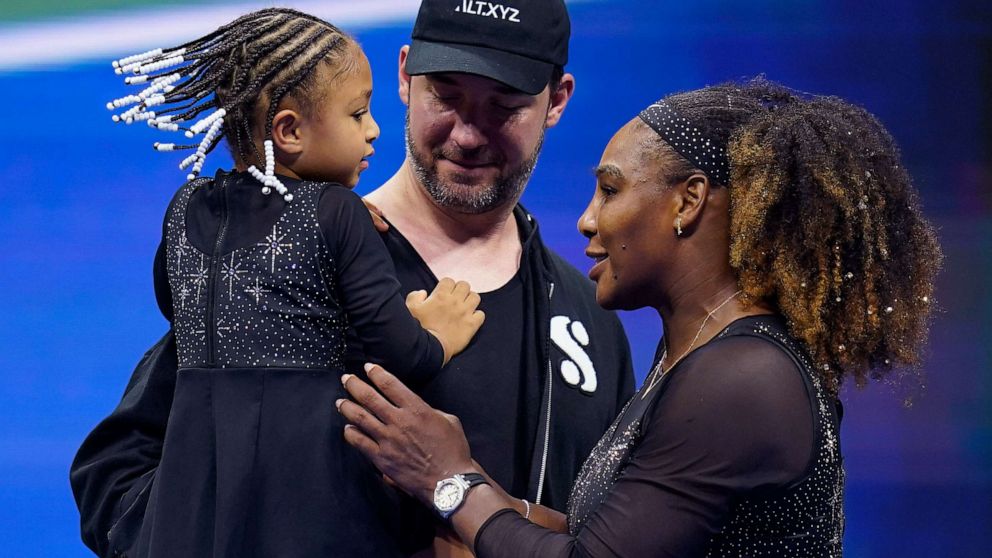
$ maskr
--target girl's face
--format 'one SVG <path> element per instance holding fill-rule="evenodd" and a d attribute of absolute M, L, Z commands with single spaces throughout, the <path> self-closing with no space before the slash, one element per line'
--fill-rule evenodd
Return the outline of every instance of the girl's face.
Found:
<path fill-rule="evenodd" d="M 675 214 L 671 192 L 661 184 L 663 173 L 658 164 L 645 155 L 643 134 L 652 133 L 646 126 L 638 126 L 636 119 L 622 128 L 609 142 L 596 169 L 596 189 L 592 199 L 578 222 L 579 231 L 590 240 L 585 254 L 596 261 L 588 274 L 597 285 L 597 302 L 606 309 L 631 309 L 656 305 L 659 299 L 660 279 L 668 266 L 673 248 L 674 230 L 672 226 Z"/>
<path fill-rule="evenodd" d="M 353 47 L 354 65 L 335 77 L 336 70 L 323 65 L 319 69 L 318 79 L 324 91 L 318 91 L 318 101 L 312 115 L 304 117 L 302 126 L 305 130 L 306 143 L 304 149 L 292 166 L 298 175 L 312 179 L 337 182 L 352 189 L 358 182 L 360 173 L 369 167 L 367 159 L 375 153 L 371 143 L 379 136 L 380 130 L 370 112 L 370 102 L 372 91 L 372 79 L 368 60 L 357 45 Z"/>

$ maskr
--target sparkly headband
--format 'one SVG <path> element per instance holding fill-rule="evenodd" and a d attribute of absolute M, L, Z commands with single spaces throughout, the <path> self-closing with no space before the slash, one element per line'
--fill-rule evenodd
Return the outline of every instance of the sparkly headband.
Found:
<path fill-rule="evenodd" d="M 703 171 L 713 180 L 722 185 L 729 185 L 730 169 L 727 147 L 717 140 L 712 140 L 706 137 L 687 119 L 679 115 L 673 108 L 663 101 L 659 101 L 643 110 L 638 116 L 647 124 L 667 143 L 678 153 L 695 166 Z"/>

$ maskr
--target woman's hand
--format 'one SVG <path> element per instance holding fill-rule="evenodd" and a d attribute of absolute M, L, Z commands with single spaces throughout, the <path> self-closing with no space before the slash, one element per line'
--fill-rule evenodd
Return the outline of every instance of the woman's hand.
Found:
<path fill-rule="evenodd" d="M 433 409 L 394 376 L 379 366 L 366 364 L 366 372 L 378 391 L 358 377 L 351 375 L 342 376 L 342 383 L 354 401 L 343 399 L 336 401 L 337 409 L 349 423 L 345 428 L 344 439 L 364 454 L 382 473 L 403 490 L 430 506 L 433 502 L 433 493 L 437 482 L 458 473 L 479 472 L 470 455 L 469 447 L 459 420 L 455 416 Z"/>

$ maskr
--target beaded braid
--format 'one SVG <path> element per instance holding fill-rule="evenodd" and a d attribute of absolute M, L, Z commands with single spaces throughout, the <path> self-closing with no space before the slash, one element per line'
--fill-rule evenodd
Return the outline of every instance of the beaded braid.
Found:
<path fill-rule="evenodd" d="M 107 102 L 108 110 L 124 109 L 112 120 L 129 124 L 142 121 L 159 130 L 184 133 L 189 139 L 204 134 L 199 144 L 155 143 L 153 147 L 159 151 L 196 150 L 179 164 L 181 169 L 191 168 L 186 179 L 192 180 L 200 174 L 207 155 L 226 137 L 233 156 L 248 163 L 247 142 L 257 161 L 264 161 L 264 173 L 252 164 L 248 171 L 263 184 L 262 192 L 268 195 L 274 187 L 288 203 L 293 197 L 274 174 L 275 160 L 272 138 L 272 121 L 283 98 L 302 92 L 313 81 L 319 62 L 327 61 L 336 65 L 345 58 L 352 40 L 338 28 L 318 18 L 292 9 L 268 8 L 244 15 L 204 36 L 169 49 L 160 48 L 112 61 L 116 74 L 129 74 L 124 83 L 145 87 L 139 92 Z M 260 105 L 267 103 L 264 115 L 264 154 L 260 153 L 252 135 Z M 306 95 L 299 95 L 298 102 L 308 111 L 313 100 Z"/>

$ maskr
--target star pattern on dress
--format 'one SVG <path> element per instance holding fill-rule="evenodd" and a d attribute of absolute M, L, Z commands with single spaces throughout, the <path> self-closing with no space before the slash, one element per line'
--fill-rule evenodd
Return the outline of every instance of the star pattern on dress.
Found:
<path fill-rule="evenodd" d="M 191 296 L 191 292 L 187 284 L 183 284 L 181 288 L 175 296 L 179 299 L 180 305 L 180 310 L 185 312 L 185 303 L 187 299 Z"/>
<path fill-rule="evenodd" d="M 180 235 L 177 244 L 177 269 L 182 269 L 182 260 L 186 250 L 189 248 L 188 238 L 186 235 L 185 231 L 182 231 Z"/>
<path fill-rule="evenodd" d="M 248 288 L 243 291 L 250 295 L 255 297 L 256 303 L 259 303 L 261 298 L 262 294 L 269 293 L 272 291 L 261 287 L 260 280 L 257 276 L 255 279 L 255 285 Z"/>
<path fill-rule="evenodd" d="M 229 285 L 229 300 L 233 300 L 233 283 L 239 280 L 239 276 L 247 273 L 247 270 L 241 270 L 240 268 L 243 262 L 234 263 L 234 254 L 232 253 L 230 258 L 230 262 L 223 262 L 222 265 L 221 275 L 223 280 L 227 281 Z"/>
<path fill-rule="evenodd" d="M 833 435 L 829 434 L 825 436 L 824 443 L 828 452 L 828 460 L 832 460 L 836 453 L 836 440 Z"/>
<path fill-rule="evenodd" d="M 217 330 L 218 337 L 222 338 L 226 337 L 225 336 L 224 332 L 229 332 L 232 328 L 228 325 L 224 325 L 226 321 L 224 318 L 221 318 L 217 321 L 215 329 Z"/>
<path fill-rule="evenodd" d="M 199 325 L 199 329 L 193 331 L 194 334 L 200 335 L 202 341 L 206 340 L 206 324 L 205 320 L 200 320 Z"/>
<path fill-rule="evenodd" d="M 201 254 L 201 260 L 199 268 L 188 276 L 192 281 L 196 288 L 196 300 L 199 302 L 201 294 L 203 288 L 205 288 L 209 277 L 209 270 L 205 264 L 205 256 Z"/>
<path fill-rule="evenodd" d="M 168 280 L 173 287 L 174 321 L 180 367 L 259 367 L 268 366 L 343 369 L 344 337 L 347 323 L 340 306 L 333 296 L 334 260 L 326 250 L 316 214 L 322 186 L 308 184 L 294 191 L 294 201 L 276 223 L 265 225 L 261 233 L 242 246 L 214 256 L 197 248 L 185 221 L 192 186 L 177 197 L 177 205 L 170 213 L 168 227 Z M 219 292 L 209 301 L 212 307 L 204 304 L 215 287 Z M 226 286 L 229 299 L 222 296 Z M 180 259 L 180 245 L 184 253 Z"/>
<path fill-rule="evenodd" d="M 275 260 L 277 255 L 282 255 L 284 252 L 283 248 L 292 249 L 293 243 L 283 243 L 282 240 L 286 237 L 285 233 L 280 236 L 277 229 L 278 225 L 273 225 L 272 234 L 265 237 L 265 241 L 256 244 L 265 248 L 264 253 L 271 256 L 271 272 L 275 274 Z"/>

